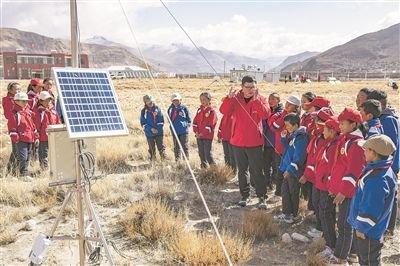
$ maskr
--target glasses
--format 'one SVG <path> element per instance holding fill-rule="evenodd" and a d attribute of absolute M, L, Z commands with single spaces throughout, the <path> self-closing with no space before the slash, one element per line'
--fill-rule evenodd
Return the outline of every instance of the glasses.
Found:
<path fill-rule="evenodd" d="M 244 88 L 249 89 L 254 89 L 255 88 L 254 84 L 253 86 L 243 86 Z"/>

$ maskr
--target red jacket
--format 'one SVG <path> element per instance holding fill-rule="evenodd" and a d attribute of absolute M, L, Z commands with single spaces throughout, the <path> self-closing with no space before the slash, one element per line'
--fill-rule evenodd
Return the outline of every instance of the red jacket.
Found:
<path fill-rule="evenodd" d="M 308 112 L 305 112 L 301 117 L 301 126 L 305 126 L 307 130 L 307 133 L 310 134 L 313 130 L 315 125 L 314 121 L 314 117 L 313 117 L 312 113 Z"/>
<path fill-rule="evenodd" d="M 338 140 L 339 136 L 334 139 L 332 140 L 325 140 L 324 143 L 317 151 L 315 163 L 315 182 L 314 184 L 316 188 L 322 191 L 328 191 L 328 182 L 330 179 L 337 148 Z"/>
<path fill-rule="evenodd" d="M 59 117 L 56 111 L 53 106 L 48 106 L 50 107 L 46 108 L 40 105 L 35 110 L 34 120 L 37 131 L 39 135 L 39 141 L 42 142 L 47 142 L 48 140 L 47 128 L 50 125 L 60 124 L 61 122 Z"/>
<path fill-rule="evenodd" d="M 289 113 L 285 110 L 279 112 L 277 112 L 269 117 L 268 121 L 267 121 L 269 126 L 271 130 L 275 132 L 275 149 L 278 153 L 282 155 L 283 153 L 283 149 L 281 141 L 281 133 L 285 128 L 284 120 L 285 116 Z"/>
<path fill-rule="evenodd" d="M 36 128 L 34 122 L 34 116 L 33 112 L 29 109 L 29 105 L 23 108 L 17 105 L 15 105 L 13 110 L 13 114 L 8 121 L 8 129 L 13 143 L 17 143 L 20 141 L 28 143 L 33 143 L 38 137 L 36 132 Z"/>
<path fill-rule="evenodd" d="M 264 143 L 262 120 L 268 118 L 270 111 L 269 105 L 262 96 L 254 97 L 246 103 L 242 90 L 232 98 L 225 98 L 220 108 L 221 113 L 224 115 L 232 115 L 233 119 L 232 124 L 232 132 L 230 142 L 233 145 L 239 147 L 255 147 L 262 146 Z"/>
<path fill-rule="evenodd" d="M 219 139 L 220 139 L 223 141 L 230 141 L 231 136 L 232 132 L 232 116 L 230 115 L 223 115 L 223 116 L 220 123 L 218 133 L 217 135 Z"/>
<path fill-rule="evenodd" d="M 211 107 L 205 107 L 201 106 L 197 111 L 196 115 L 193 121 L 193 130 L 195 134 L 197 134 L 198 138 L 201 139 L 205 139 L 212 140 L 214 136 L 214 131 L 216 126 L 217 120 L 217 116 L 215 110 Z"/>
<path fill-rule="evenodd" d="M 324 146 L 326 141 L 321 133 L 315 130 L 314 130 L 308 145 L 307 148 L 307 156 L 306 167 L 304 172 L 304 176 L 305 176 L 308 182 L 315 183 L 315 168 L 317 157 L 317 152 Z"/>
<path fill-rule="evenodd" d="M 352 198 L 355 192 L 357 182 L 366 163 L 363 149 L 358 144 L 359 140 L 363 140 L 363 136 L 360 130 L 353 131 L 354 132 L 340 136 L 337 147 L 334 160 L 334 165 L 332 169 L 331 179 L 328 183 L 328 189 L 331 194 L 336 195 L 339 193 L 343 194 L 347 198 Z"/>
<path fill-rule="evenodd" d="M 32 90 L 27 93 L 29 101 L 28 99 L 28 102 L 29 108 L 32 110 L 37 108 L 37 104 L 39 99 L 38 98 L 38 94 L 37 94 L 33 91 Z"/>
<path fill-rule="evenodd" d="M 14 103 L 14 95 L 7 93 L 7 96 L 3 97 L 2 99 L 3 113 L 6 119 L 8 120 L 13 115 Z"/>

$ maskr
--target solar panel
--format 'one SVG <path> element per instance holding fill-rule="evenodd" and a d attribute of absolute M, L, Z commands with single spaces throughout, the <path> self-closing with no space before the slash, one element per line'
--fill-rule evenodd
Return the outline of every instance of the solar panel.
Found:
<path fill-rule="evenodd" d="M 59 68 L 53 68 L 54 79 L 56 84 L 63 114 L 70 138 L 82 138 L 127 135 L 128 131 L 116 95 L 114 88 L 107 70 L 93 69 Z"/>

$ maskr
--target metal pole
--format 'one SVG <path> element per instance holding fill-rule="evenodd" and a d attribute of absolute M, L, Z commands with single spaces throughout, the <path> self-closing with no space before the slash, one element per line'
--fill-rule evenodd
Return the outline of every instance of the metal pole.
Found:
<path fill-rule="evenodd" d="M 79 67 L 79 63 L 78 44 L 78 36 L 77 15 L 77 5 L 76 0 L 70 0 L 70 4 L 71 34 L 71 59 L 72 67 L 76 68 Z"/>
<path fill-rule="evenodd" d="M 77 191 L 76 195 L 77 201 L 78 223 L 78 227 L 79 249 L 79 262 L 81 266 L 85 266 L 85 243 L 84 222 L 83 205 L 82 201 L 83 199 L 83 194 L 82 194 L 84 189 L 83 187 L 84 185 L 81 179 L 81 173 L 79 157 L 80 155 L 80 145 L 79 141 L 81 140 L 76 140 L 75 143 L 75 156 L 76 164 L 75 162 L 76 168 L 76 181 Z"/>

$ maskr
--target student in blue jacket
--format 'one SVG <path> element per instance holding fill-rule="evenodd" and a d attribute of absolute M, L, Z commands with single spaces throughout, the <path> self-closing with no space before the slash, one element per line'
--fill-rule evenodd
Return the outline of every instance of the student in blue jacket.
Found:
<path fill-rule="evenodd" d="M 149 95 L 144 95 L 143 100 L 145 105 L 141 112 L 140 122 L 142 126 L 146 136 L 149 148 L 150 159 L 151 161 L 155 160 L 156 156 L 156 146 L 158 150 L 161 158 L 161 159 L 165 159 L 165 147 L 163 141 L 163 134 L 164 118 L 160 108 L 155 105 L 153 97 Z"/>
<path fill-rule="evenodd" d="M 399 173 L 400 159 L 400 121 L 399 116 L 396 111 L 393 107 L 388 106 L 387 101 L 387 95 L 385 91 L 379 90 L 375 90 L 368 95 L 368 99 L 375 99 L 381 102 L 382 109 L 382 113 L 380 118 L 384 133 L 384 135 L 388 136 L 393 142 L 396 148 L 392 155 L 393 159 L 392 169 L 396 175 Z M 394 235 L 394 230 L 396 226 L 398 203 L 398 196 L 396 192 L 393 208 L 392 214 L 389 225 L 388 230 L 388 235 Z"/>
<path fill-rule="evenodd" d="M 360 112 L 365 126 L 366 128 L 365 132 L 363 132 L 364 138 L 367 139 L 374 135 L 379 134 L 383 134 L 383 128 L 382 126 L 379 118 L 382 112 L 381 103 L 377 100 L 370 99 L 361 104 L 360 108 Z"/>
<path fill-rule="evenodd" d="M 284 121 L 286 131 L 283 131 L 281 140 L 284 152 L 282 158 L 282 160 L 279 167 L 280 173 L 283 173 L 283 181 L 281 190 L 282 198 L 282 214 L 274 217 L 275 219 L 283 221 L 290 224 L 294 223 L 297 217 L 299 208 L 299 196 L 300 186 L 299 179 L 303 174 L 305 166 L 306 154 L 306 150 L 308 142 L 308 136 L 305 127 L 300 126 L 300 117 L 296 114 L 292 113 L 285 116 Z"/>
<path fill-rule="evenodd" d="M 181 104 L 182 96 L 178 93 L 173 93 L 171 97 L 172 103 L 168 109 L 168 114 L 172 122 L 172 126 L 175 130 L 178 138 L 177 139 L 172 131 L 174 146 L 174 152 L 176 161 L 181 158 L 181 152 L 179 144 L 180 143 L 186 156 L 189 157 L 188 148 L 188 137 L 189 129 L 192 123 L 189 111 L 188 111 L 187 107 Z"/>
<path fill-rule="evenodd" d="M 391 154 L 395 151 L 395 147 L 390 138 L 384 135 L 376 135 L 360 143 L 365 150 L 364 152 L 367 164 L 358 182 L 358 187 L 355 195 L 352 200 L 349 214 L 348 221 L 355 230 L 357 251 L 360 265 L 380 265 L 381 255 L 381 250 L 383 246 L 383 236 L 388 226 L 392 210 L 397 184 L 394 172 L 391 168 L 392 160 Z"/>

